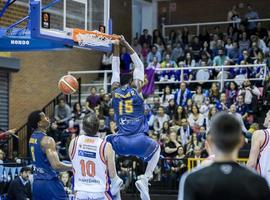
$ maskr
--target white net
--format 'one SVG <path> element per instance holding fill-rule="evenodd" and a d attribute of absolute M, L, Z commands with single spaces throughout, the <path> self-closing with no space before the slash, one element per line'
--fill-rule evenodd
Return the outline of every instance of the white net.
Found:
<path fill-rule="evenodd" d="M 112 44 L 112 40 L 109 38 L 101 35 L 89 33 L 79 33 L 77 36 L 77 38 L 79 46 L 87 46 L 85 45 L 92 46 L 99 46 L 110 47 L 110 44 Z M 100 32 L 96 31 L 94 32 L 98 33 Z"/>

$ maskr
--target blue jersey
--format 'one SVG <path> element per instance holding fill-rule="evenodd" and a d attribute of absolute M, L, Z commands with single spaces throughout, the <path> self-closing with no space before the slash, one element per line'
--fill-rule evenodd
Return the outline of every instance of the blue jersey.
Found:
<path fill-rule="evenodd" d="M 46 155 L 43 151 L 41 146 L 41 142 L 44 136 L 46 136 L 46 134 L 42 132 L 35 131 L 31 136 L 31 137 L 29 141 L 29 145 L 31 154 L 32 161 L 35 168 L 34 173 L 34 180 L 49 180 L 57 177 L 58 176 L 57 172 L 53 169 L 49 162 Z"/>
<path fill-rule="evenodd" d="M 119 87 L 121 88 L 117 88 L 114 92 L 114 96 L 112 104 L 115 111 L 116 117 L 116 121 L 118 129 L 120 134 L 130 134 L 143 133 L 147 133 L 149 129 L 147 120 L 144 114 L 144 101 L 143 99 L 134 88 L 130 87 Z"/>

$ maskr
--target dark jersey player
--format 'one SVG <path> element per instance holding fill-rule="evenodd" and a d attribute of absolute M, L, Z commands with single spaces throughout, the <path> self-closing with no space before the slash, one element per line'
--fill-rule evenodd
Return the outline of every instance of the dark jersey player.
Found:
<path fill-rule="evenodd" d="M 244 140 L 243 138 L 241 125 L 238 119 L 228 113 L 222 112 L 214 116 L 213 120 L 211 122 L 209 137 L 209 142 L 211 143 L 211 147 L 215 155 L 215 158 L 213 163 L 204 167 L 200 167 L 182 176 L 181 180 L 178 200 L 270 200 L 270 192 L 266 180 L 244 166 L 239 165 L 236 161 L 238 154 L 238 152 L 242 145 Z"/>
<path fill-rule="evenodd" d="M 120 76 L 119 41 L 115 41 L 113 53 L 112 69 L 113 73 L 111 83 L 112 83 L 113 97 L 112 103 L 116 114 L 118 131 L 117 135 L 111 135 L 106 138 L 111 143 L 114 150 L 117 154 L 124 155 L 130 155 L 139 157 L 145 161 L 148 162 L 146 170 L 144 175 L 140 176 L 139 180 L 137 180 L 135 184 L 140 193 L 141 200 L 150 200 L 148 182 L 158 162 L 160 154 L 160 148 L 158 144 L 147 135 L 148 129 L 148 125 L 147 120 L 144 115 L 144 101 L 141 92 L 144 79 L 144 65 L 138 56 L 135 52 L 122 36 L 120 40 L 121 44 L 127 48 L 131 56 L 134 66 L 133 74 L 124 74 Z"/>
<path fill-rule="evenodd" d="M 46 135 L 46 131 L 50 124 L 49 120 L 42 111 L 34 111 L 29 115 L 28 120 L 28 125 L 33 131 L 33 132 L 29 141 L 29 146 L 32 159 L 34 167 L 34 171 L 33 178 L 34 176 L 33 189 L 33 200 L 69 200 L 64 189 L 63 185 L 58 178 L 58 172 L 72 170 L 72 165 L 60 162 L 56 149 L 56 145 L 54 139 Z"/>

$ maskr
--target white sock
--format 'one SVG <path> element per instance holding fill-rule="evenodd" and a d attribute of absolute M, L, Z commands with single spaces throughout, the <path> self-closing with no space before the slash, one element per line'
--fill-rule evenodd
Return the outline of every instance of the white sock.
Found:
<path fill-rule="evenodd" d="M 151 159 L 151 160 L 148 161 L 147 167 L 144 175 L 146 179 L 147 177 L 148 181 L 152 176 L 154 170 L 158 163 L 160 156 L 160 150 L 161 152 L 160 145 L 159 147 Z"/>

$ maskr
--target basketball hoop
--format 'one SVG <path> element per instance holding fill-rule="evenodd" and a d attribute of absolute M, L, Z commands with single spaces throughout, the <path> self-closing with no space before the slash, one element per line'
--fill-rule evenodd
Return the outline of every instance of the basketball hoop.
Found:
<path fill-rule="evenodd" d="M 120 39 L 120 36 L 116 35 L 111 35 L 107 34 L 97 31 L 88 31 L 80 29 L 73 29 L 73 40 L 78 43 L 78 45 L 82 47 L 87 46 L 99 46 L 110 47 L 111 44 L 113 44 L 113 40 Z"/>

